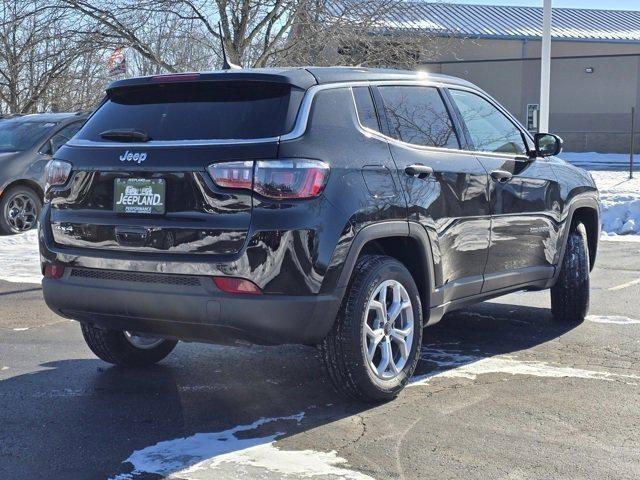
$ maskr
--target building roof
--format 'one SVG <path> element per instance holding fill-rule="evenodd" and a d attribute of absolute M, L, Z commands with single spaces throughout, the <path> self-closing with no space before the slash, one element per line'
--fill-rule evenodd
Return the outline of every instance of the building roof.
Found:
<path fill-rule="evenodd" d="M 389 3 L 389 0 L 366 0 L 367 8 L 361 0 L 339 0 L 331 5 L 335 13 L 348 11 L 353 5 L 359 3 L 358 8 L 351 8 L 353 12 L 357 11 L 364 12 L 368 7 L 370 12 L 376 12 L 381 18 L 376 24 L 375 31 L 385 33 L 414 33 L 421 32 L 439 35 L 482 38 L 521 39 L 535 39 L 541 37 L 543 10 L 539 7 L 480 5 L 434 3 L 414 0 Z M 552 25 L 552 38 L 560 40 L 620 42 L 640 42 L 640 11 L 607 10 L 599 9 L 553 8 Z"/>

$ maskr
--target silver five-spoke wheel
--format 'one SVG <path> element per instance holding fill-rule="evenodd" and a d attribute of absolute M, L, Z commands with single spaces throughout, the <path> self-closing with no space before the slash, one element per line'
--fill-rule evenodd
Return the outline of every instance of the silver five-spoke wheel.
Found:
<path fill-rule="evenodd" d="M 375 289 L 369 300 L 366 314 L 367 316 L 363 326 L 363 342 L 369 367 L 378 377 L 386 380 L 394 378 L 403 370 L 409 358 L 414 338 L 414 320 L 411 299 L 405 287 L 399 282 L 395 280 L 386 280 Z"/>

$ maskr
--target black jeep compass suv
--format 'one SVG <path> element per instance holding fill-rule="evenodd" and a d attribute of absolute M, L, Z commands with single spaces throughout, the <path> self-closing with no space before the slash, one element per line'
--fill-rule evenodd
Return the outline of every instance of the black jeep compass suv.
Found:
<path fill-rule="evenodd" d="M 392 398 L 406 385 L 419 359 L 424 326 L 435 323 L 448 311 L 513 291 L 551 288 L 553 317 L 562 322 L 580 322 L 588 312 L 589 272 L 594 263 L 599 235 L 599 197 L 591 175 L 554 157 L 561 150 L 560 138 L 546 133 L 532 136 L 492 98 L 467 81 L 439 75 L 354 68 L 299 68 L 242 70 L 155 76 L 118 81 L 110 85 L 102 104 L 73 139 L 59 150 L 47 168 L 46 204 L 40 219 L 40 242 L 45 302 L 58 314 L 80 321 L 88 346 L 104 361 L 126 366 L 149 365 L 166 357 L 179 340 L 225 343 L 250 342 L 265 344 L 296 343 L 320 347 L 330 378 L 341 393 L 376 402 Z"/>

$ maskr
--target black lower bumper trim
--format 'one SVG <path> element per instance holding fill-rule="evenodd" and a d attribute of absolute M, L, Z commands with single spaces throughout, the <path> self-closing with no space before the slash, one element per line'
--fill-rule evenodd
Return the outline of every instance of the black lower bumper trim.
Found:
<path fill-rule="evenodd" d="M 278 344 L 289 343 L 314 345 L 320 343 L 330 329 L 339 309 L 339 298 L 327 295 L 305 296 L 263 295 L 231 295 L 218 291 L 207 277 L 195 277 L 199 282 L 188 282 L 184 285 L 170 285 L 154 282 L 145 282 L 71 276 L 68 272 L 59 280 L 43 279 L 43 293 L 47 305 L 58 314 L 83 322 L 90 322 L 106 328 L 154 334 L 185 340 L 219 343 L 234 343 L 239 340 L 262 344 Z"/>

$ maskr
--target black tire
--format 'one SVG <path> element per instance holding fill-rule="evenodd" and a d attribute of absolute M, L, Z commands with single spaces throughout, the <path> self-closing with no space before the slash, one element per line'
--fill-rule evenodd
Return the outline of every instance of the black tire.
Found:
<path fill-rule="evenodd" d="M 29 204 L 35 215 L 35 220 L 31 220 L 31 214 L 29 214 L 29 219 L 30 229 L 37 226 L 37 219 L 42 208 L 42 201 L 37 192 L 26 186 L 18 185 L 20 186 L 11 187 L 5 191 L 0 199 L 0 233 L 5 235 L 21 233 L 26 230 L 19 228 L 21 223 L 17 221 L 17 226 L 12 224 L 9 219 L 9 208 L 13 200 L 17 198 L 24 198 L 28 199 Z M 23 220 L 22 225 L 26 225 Z"/>
<path fill-rule="evenodd" d="M 399 262 L 391 257 L 366 255 L 358 259 L 338 316 L 332 329 L 321 346 L 322 357 L 329 376 L 336 390 L 344 396 L 368 402 L 380 402 L 392 400 L 404 388 L 414 371 L 419 360 L 422 338 L 422 309 L 419 292 L 409 271 Z M 410 299 L 413 316 L 413 341 L 403 369 L 392 379 L 383 379 L 375 374 L 366 357 L 366 347 L 363 340 L 364 321 L 370 321 L 368 305 L 377 288 L 386 280 L 398 281 L 405 289 Z M 407 323 L 412 322 L 407 316 Z"/>
<path fill-rule="evenodd" d="M 139 348 L 133 345 L 126 337 L 124 331 L 102 329 L 88 323 L 82 323 L 81 326 L 83 335 L 87 344 L 94 354 L 106 362 L 120 366 L 127 367 L 142 367 L 154 364 L 162 360 L 175 348 L 177 341 L 164 339 L 159 345 L 150 348 Z"/>
<path fill-rule="evenodd" d="M 556 322 L 577 324 L 583 322 L 588 312 L 590 295 L 589 264 L 588 246 L 584 224 L 577 224 L 569 235 L 559 275 L 555 285 L 551 289 L 551 304 L 553 317 Z"/>

